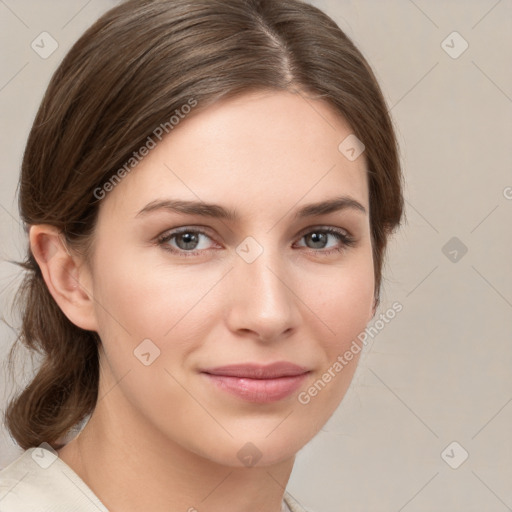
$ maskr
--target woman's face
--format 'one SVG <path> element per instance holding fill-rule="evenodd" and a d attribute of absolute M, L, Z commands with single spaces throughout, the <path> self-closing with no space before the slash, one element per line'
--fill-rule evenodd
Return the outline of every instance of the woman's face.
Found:
<path fill-rule="evenodd" d="M 351 381 L 359 356 L 354 349 L 352 361 L 342 358 L 373 315 L 374 274 L 369 219 L 369 199 L 364 156 L 350 160 L 337 148 L 352 130 L 327 104 L 282 91 L 246 95 L 222 102 L 186 118 L 123 179 L 101 202 L 90 267 L 89 283 L 94 300 L 94 320 L 103 345 L 101 353 L 101 384 L 109 404 L 109 414 L 123 423 L 123 432 L 151 433 L 151 439 L 168 442 L 216 462 L 232 466 L 272 464 L 290 458 L 319 431 L 341 401 Z M 284 361 L 302 368 L 302 376 L 286 367 L 277 368 L 274 375 L 251 373 L 246 369 L 214 370 L 229 365 L 266 365 Z M 345 198 L 338 209 L 304 207 Z M 174 202 L 199 204 L 193 208 L 173 209 Z M 228 211 L 232 217 L 217 214 Z"/>

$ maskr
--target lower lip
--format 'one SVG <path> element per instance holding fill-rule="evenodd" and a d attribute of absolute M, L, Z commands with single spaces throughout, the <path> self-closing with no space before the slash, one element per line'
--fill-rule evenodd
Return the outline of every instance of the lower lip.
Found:
<path fill-rule="evenodd" d="M 205 373 L 206 377 L 221 389 L 229 393 L 237 396 L 249 402 L 264 403 L 275 402 L 286 398 L 299 388 L 305 379 L 308 373 L 293 376 L 265 379 L 258 379 L 244 378 L 229 376 L 213 375 Z"/>

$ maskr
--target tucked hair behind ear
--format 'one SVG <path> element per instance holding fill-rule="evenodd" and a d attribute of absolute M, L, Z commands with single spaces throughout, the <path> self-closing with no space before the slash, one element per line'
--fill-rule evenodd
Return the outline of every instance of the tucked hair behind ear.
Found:
<path fill-rule="evenodd" d="M 108 11 L 74 44 L 51 79 L 30 132 L 22 162 L 19 195 L 20 214 L 25 225 L 50 224 L 60 229 L 69 245 L 87 255 L 100 204 L 95 191 L 115 175 L 161 123 L 166 123 L 176 110 L 194 100 L 197 112 L 218 100 L 254 90 L 296 90 L 312 98 L 325 100 L 349 122 L 355 135 L 364 143 L 370 196 L 370 218 L 375 274 L 375 295 L 378 301 L 387 236 L 400 224 L 403 209 L 402 186 L 397 143 L 386 105 L 372 70 L 360 52 L 329 16 L 313 6 L 298 0 L 129 0 Z M 10 362 L 15 347 L 20 344 L 43 355 L 42 363 L 30 384 L 8 405 L 4 420 L 15 441 L 25 449 L 46 442 L 55 446 L 69 430 L 93 411 L 98 397 L 98 334 L 77 328 L 64 315 L 50 295 L 30 249 L 23 264 L 26 274 L 18 298 L 23 317 L 19 338 L 11 349 Z"/>

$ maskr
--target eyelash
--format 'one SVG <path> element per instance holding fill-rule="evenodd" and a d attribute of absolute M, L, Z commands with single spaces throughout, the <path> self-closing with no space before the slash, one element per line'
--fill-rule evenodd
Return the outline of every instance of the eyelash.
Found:
<path fill-rule="evenodd" d="M 309 249 L 310 251 L 324 255 L 329 255 L 343 252 L 346 248 L 355 246 L 356 241 L 354 238 L 343 231 L 330 227 L 321 227 L 317 228 L 313 228 L 306 232 L 303 232 L 298 239 L 303 239 L 306 235 L 314 233 L 323 233 L 330 234 L 342 242 L 342 245 L 333 249 L 328 250 L 318 249 Z M 169 232 L 159 236 L 157 242 L 157 244 L 167 251 L 184 257 L 198 256 L 210 250 L 211 249 L 207 249 L 192 251 L 187 251 L 180 249 L 171 248 L 167 242 L 184 233 L 200 234 L 212 239 L 206 232 L 199 229 L 181 228 L 180 230 Z"/>

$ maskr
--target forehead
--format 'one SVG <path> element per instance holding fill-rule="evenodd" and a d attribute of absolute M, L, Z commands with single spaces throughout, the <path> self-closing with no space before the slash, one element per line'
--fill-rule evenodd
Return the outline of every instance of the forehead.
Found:
<path fill-rule="evenodd" d="M 304 198 L 309 202 L 323 198 L 326 194 L 333 195 L 349 194 L 368 208 L 366 165 L 364 154 L 351 162 L 338 148 L 351 133 L 351 125 L 326 102 L 309 99 L 303 94 L 284 92 L 256 92 L 220 101 L 183 119 L 109 194 L 107 202 L 117 209 L 140 210 L 148 202 L 169 194 L 185 199 L 206 201 L 224 204 L 228 202 L 238 204 L 237 210 L 251 207 L 256 208 L 283 205 L 284 200 L 288 206 Z"/>

